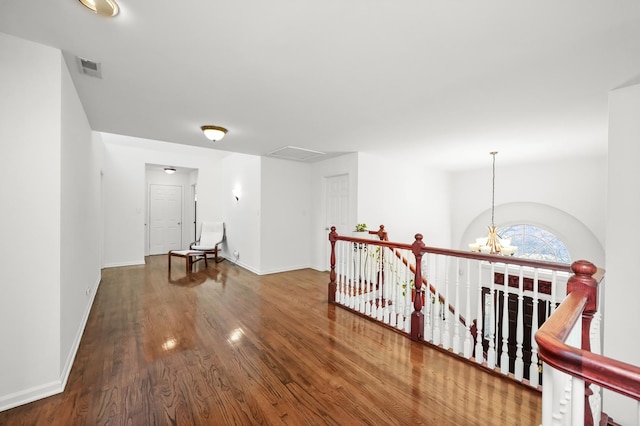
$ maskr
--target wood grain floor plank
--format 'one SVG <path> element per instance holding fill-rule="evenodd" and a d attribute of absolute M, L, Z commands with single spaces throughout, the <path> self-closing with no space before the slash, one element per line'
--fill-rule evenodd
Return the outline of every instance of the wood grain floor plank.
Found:
<path fill-rule="evenodd" d="M 176 263 L 168 277 L 165 256 L 151 256 L 143 266 L 106 269 L 64 393 L 0 413 L 0 425 L 406 425 L 411 424 L 438 425 L 537 425 L 540 421 L 540 393 L 496 377 L 427 346 L 412 342 L 402 335 L 326 302 L 327 274 L 308 269 L 259 277 L 228 262 L 197 266 L 197 271 L 187 275 L 182 264 Z"/>

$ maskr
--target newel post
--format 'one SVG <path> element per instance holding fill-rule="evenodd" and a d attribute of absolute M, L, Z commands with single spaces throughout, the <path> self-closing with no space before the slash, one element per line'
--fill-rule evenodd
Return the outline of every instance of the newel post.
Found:
<path fill-rule="evenodd" d="M 582 324 L 581 349 L 591 352 L 590 336 L 591 322 L 597 310 L 598 302 L 598 282 L 593 276 L 597 271 L 597 267 L 593 264 L 585 260 L 580 260 L 572 263 L 571 268 L 574 274 L 570 277 L 567 283 L 567 294 L 572 292 L 578 290 L 586 294 L 588 298 L 585 308 L 582 314 Z M 593 426 L 593 417 L 589 402 L 589 398 L 593 393 L 590 388 L 590 383 L 585 380 L 585 407 L 584 422 L 585 426 Z"/>
<path fill-rule="evenodd" d="M 384 229 L 384 225 L 381 224 L 378 231 L 374 233 L 378 236 L 379 240 L 384 241 L 388 240 L 387 233 Z"/>
<path fill-rule="evenodd" d="M 331 244 L 330 267 L 330 282 L 328 285 L 328 303 L 335 303 L 335 297 L 337 288 L 336 281 L 336 274 L 335 270 L 336 258 L 335 251 L 336 237 L 339 235 L 336 231 L 336 227 L 332 225 L 329 235 L 329 240 Z"/>
<path fill-rule="evenodd" d="M 424 328 L 424 316 L 421 311 L 423 306 L 422 296 L 422 279 L 421 264 L 422 252 L 425 247 L 422 234 L 416 234 L 414 243 L 412 245 L 412 251 L 415 257 L 415 273 L 414 282 L 415 286 L 414 307 L 411 317 L 411 339 L 415 341 L 423 340 Z"/>

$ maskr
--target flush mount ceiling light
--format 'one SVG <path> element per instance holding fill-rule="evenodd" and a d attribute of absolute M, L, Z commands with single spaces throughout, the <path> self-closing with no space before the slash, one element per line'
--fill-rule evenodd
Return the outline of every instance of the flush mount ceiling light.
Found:
<path fill-rule="evenodd" d="M 165 173 L 170 174 L 172 174 L 176 172 L 176 169 L 172 167 L 165 167 L 164 169 Z"/>
<path fill-rule="evenodd" d="M 202 126 L 201 129 L 206 137 L 210 140 L 214 142 L 221 140 L 227 133 L 227 129 L 217 126 L 208 125 L 206 126 Z"/>
<path fill-rule="evenodd" d="M 119 7 L 115 0 L 79 0 L 82 4 L 94 12 L 100 15 L 110 17 L 116 16 L 119 12 Z"/>

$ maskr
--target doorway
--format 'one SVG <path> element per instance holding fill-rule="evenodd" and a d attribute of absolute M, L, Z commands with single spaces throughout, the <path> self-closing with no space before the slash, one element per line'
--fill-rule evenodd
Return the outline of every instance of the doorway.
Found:
<path fill-rule="evenodd" d="M 182 245 L 182 187 L 174 185 L 149 184 L 149 254 L 152 255 L 166 253 L 171 250 L 180 250 Z"/>
<path fill-rule="evenodd" d="M 331 245 L 328 241 L 328 236 L 331 226 L 335 226 L 338 234 L 344 235 L 349 231 L 349 227 L 352 226 L 349 222 L 349 204 L 350 200 L 349 183 L 349 174 L 342 174 L 333 176 L 325 177 L 325 228 L 323 232 L 323 238 L 326 242 L 324 267 L 328 270 L 330 269 L 330 264 Z"/>

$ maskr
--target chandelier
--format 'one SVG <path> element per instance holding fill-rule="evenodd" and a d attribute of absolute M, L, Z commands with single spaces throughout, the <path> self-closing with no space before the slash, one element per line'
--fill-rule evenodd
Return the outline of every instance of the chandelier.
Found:
<path fill-rule="evenodd" d="M 489 233 L 487 237 L 477 238 L 475 242 L 469 244 L 470 251 L 479 252 L 491 254 L 512 255 L 516 253 L 517 247 L 511 245 L 510 239 L 503 239 L 498 235 L 494 221 L 495 213 L 495 157 L 498 151 L 494 151 L 489 153 L 491 154 L 493 159 L 492 176 L 492 193 L 491 216 L 491 225 L 488 227 Z"/>

